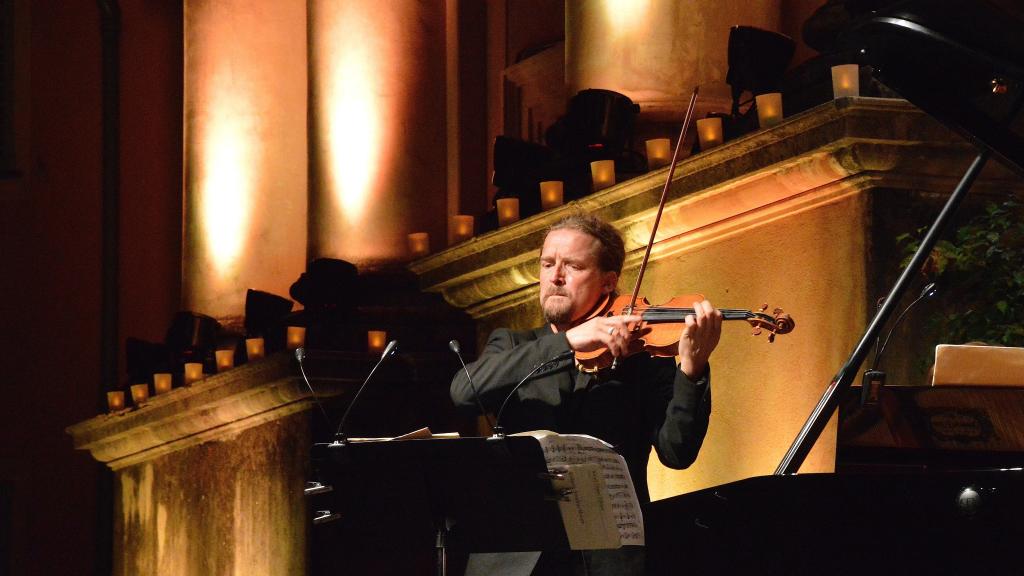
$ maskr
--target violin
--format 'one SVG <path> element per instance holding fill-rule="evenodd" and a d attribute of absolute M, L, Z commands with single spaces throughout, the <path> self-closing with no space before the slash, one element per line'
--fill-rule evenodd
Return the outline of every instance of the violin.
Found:
<path fill-rule="evenodd" d="M 639 333 L 633 353 L 643 350 L 654 356 L 675 356 L 686 316 L 695 313 L 693 308 L 679 306 L 680 303 L 690 304 L 705 300 L 700 294 L 673 297 L 663 306 L 653 306 L 644 298 L 639 296 L 640 286 L 647 266 L 678 159 L 680 150 L 693 115 L 699 87 L 695 87 L 691 97 L 678 140 L 674 151 L 645 253 L 639 268 L 634 289 L 631 296 L 608 297 L 591 317 L 599 316 L 640 315 L 643 321 L 633 329 Z M 775 335 L 789 333 L 796 326 L 791 317 L 776 307 L 772 315 L 764 314 L 767 304 L 757 311 L 730 309 L 720 309 L 724 320 L 745 320 L 754 327 L 754 336 L 766 329 L 770 332 L 768 341 L 773 343 Z M 581 370 L 593 372 L 608 367 L 615 369 L 618 361 L 606 347 L 589 352 L 575 352 L 575 359 Z"/>
<path fill-rule="evenodd" d="M 705 300 L 701 294 L 675 296 L 662 305 L 653 307 L 645 297 L 641 297 L 630 307 L 631 297 L 627 295 L 614 297 L 610 295 L 590 318 L 601 316 L 637 315 L 642 317 L 641 324 L 634 329 L 641 334 L 633 342 L 635 348 L 631 353 L 645 351 L 655 357 L 672 357 L 676 355 L 680 336 L 685 325 L 686 316 L 695 314 L 694 309 L 684 305 Z M 753 329 L 753 335 L 757 336 L 768 331 L 768 342 L 773 342 L 776 335 L 790 333 L 795 326 L 795 322 L 779 308 L 774 309 L 771 315 L 765 313 L 768 307 L 766 303 L 762 308 L 756 311 L 740 309 L 719 309 L 723 320 L 745 320 Z M 576 361 L 582 371 L 593 372 L 612 366 L 616 359 L 606 347 L 592 351 L 575 353 Z"/>

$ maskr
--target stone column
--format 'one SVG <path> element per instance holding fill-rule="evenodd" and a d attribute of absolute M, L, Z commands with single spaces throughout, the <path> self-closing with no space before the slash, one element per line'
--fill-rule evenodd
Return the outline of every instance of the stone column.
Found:
<path fill-rule="evenodd" d="M 243 316 L 246 288 L 254 288 L 282 295 L 304 269 L 306 250 L 307 165 L 306 138 L 306 4 L 273 0 L 191 0 L 185 3 L 184 186 L 183 307 L 234 324 Z"/>
<path fill-rule="evenodd" d="M 734 3 L 708 0 L 574 0 L 566 3 L 566 81 L 569 97 L 587 88 L 607 89 L 625 94 L 641 106 L 641 118 L 659 121 L 682 119 L 694 86 L 701 85 L 697 119 L 709 111 L 728 111 L 731 99 L 726 83 L 729 29 L 734 25 L 747 25 L 775 31 L 780 29 L 780 0 Z"/>
<path fill-rule="evenodd" d="M 310 28 L 310 191 L 309 256 L 342 258 L 365 268 L 405 259 L 407 233 L 422 231 L 429 232 L 433 249 L 446 245 L 445 8 L 444 1 L 313 0 L 308 3 Z"/>

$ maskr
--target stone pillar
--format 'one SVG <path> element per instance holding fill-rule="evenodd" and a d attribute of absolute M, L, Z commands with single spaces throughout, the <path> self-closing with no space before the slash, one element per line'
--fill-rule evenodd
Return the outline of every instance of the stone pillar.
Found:
<path fill-rule="evenodd" d="M 607 89 L 625 94 L 641 106 L 641 117 L 652 120 L 682 120 L 694 85 L 702 87 L 696 118 L 709 111 L 728 111 L 731 101 L 726 83 L 729 29 L 735 25 L 747 25 L 775 31 L 780 29 L 780 0 L 766 0 L 762 2 L 731 3 L 711 0 L 575 0 L 566 3 L 566 81 L 569 97 L 587 88 Z"/>
<path fill-rule="evenodd" d="M 191 0 L 185 3 L 184 186 L 183 307 L 233 324 L 243 315 L 246 288 L 254 288 L 282 295 L 305 268 L 307 185 L 306 118 L 306 4 L 273 0 Z"/>
<path fill-rule="evenodd" d="M 433 248 L 444 247 L 446 236 L 445 20 L 444 1 L 313 0 L 308 3 L 310 28 L 310 191 L 309 256 L 342 258 L 365 268 L 406 258 L 406 237 L 409 232 L 429 231 Z"/>

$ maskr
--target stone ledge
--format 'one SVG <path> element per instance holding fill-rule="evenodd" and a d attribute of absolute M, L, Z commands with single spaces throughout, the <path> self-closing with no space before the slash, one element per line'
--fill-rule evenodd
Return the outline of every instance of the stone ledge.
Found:
<path fill-rule="evenodd" d="M 290 354 L 278 353 L 261 360 L 240 366 L 222 374 L 212 375 L 190 387 L 177 388 L 165 394 L 153 397 L 142 407 L 114 414 L 103 414 L 67 428 L 76 449 L 89 450 L 93 457 L 115 470 L 207 441 L 229 439 L 243 430 L 309 408 L 312 402 L 311 395 Z M 318 396 L 329 397 L 341 394 L 351 385 L 361 383 L 368 355 L 310 351 L 306 366 L 330 363 L 334 370 L 317 369 L 315 385 Z"/>
<path fill-rule="evenodd" d="M 845 98 L 829 102 L 788 119 L 770 129 L 753 132 L 710 151 L 686 158 L 677 165 L 651 258 L 660 258 L 698 240 L 708 241 L 741 228 L 773 220 L 780 209 L 807 208 L 874 187 L 940 186 L 942 191 L 950 191 L 971 158 L 970 144 L 903 99 Z M 484 235 L 411 263 L 409 269 L 418 276 L 422 289 L 443 294 L 446 301 L 479 319 L 537 297 L 536 251 L 548 226 L 575 210 L 593 213 L 614 224 L 625 236 L 627 252 L 626 270 L 637 267 L 648 240 L 668 168 L 662 168 Z M 1019 189 L 1019 178 L 994 162 L 985 177 Z"/>

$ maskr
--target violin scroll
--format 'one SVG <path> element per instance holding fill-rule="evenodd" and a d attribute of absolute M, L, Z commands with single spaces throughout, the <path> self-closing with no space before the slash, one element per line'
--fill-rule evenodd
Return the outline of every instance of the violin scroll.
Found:
<path fill-rule="evenodd" d="M 765 304 L 756 312 L 750 312 L 747 320 L 753 328 L 753 335 L 758 336 L 765 330 L 769 331 L 768 342 L 773 343 L 776 335 L 789 333 L 794 329 L 795 323 L 790 315 L 784 313 L 781 308 L 775 308 L 772 315 L 764 313 L 767 309 L 769 305 Z"/>

